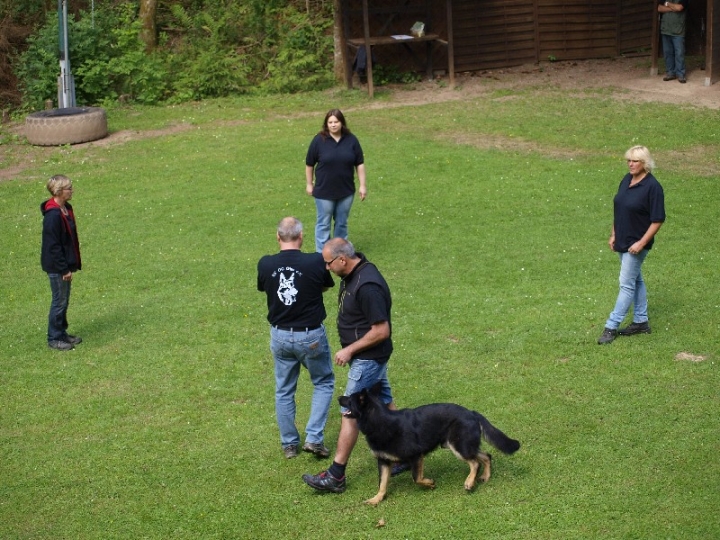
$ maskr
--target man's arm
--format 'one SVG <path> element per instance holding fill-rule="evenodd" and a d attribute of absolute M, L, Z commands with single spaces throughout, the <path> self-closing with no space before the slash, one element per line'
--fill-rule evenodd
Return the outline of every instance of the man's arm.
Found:
<path fill-rule="evenodd" d="M 390 326 L 388 321 L 382 321 L 372 325 L 369 331 L 361 338 L 336 352 L 335 357 L 335 361 L 336 365 L 343 366 L 349 363 L 355 354 L 372 347 L 380 343 L 390 337 Z"/>

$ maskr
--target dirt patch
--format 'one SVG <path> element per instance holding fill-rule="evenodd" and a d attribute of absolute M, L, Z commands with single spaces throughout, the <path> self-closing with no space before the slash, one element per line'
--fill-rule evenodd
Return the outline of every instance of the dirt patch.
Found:
<path fill-rule="evenodd" d="M 449 88 L 446 78 L 440 81 L 426 81 L 412 85 L 391 87 L 390 96 L 363 106 L 363 110 L 418 105 L 467 100 L 492 95 L 495 100 L 514 99 L 512 92 L 527 88 L 552 91 L 563 90 L 570 94 L 587 95 L 587 91 L 602 92 L 606 98 L 638 102 L 656 102 L 720 110 L 720 83 L 706 87 L 706 76 L 698 61 L 689 57 L 687 83 L 682 85 L 677 81 L 663 82 L 662 74 L 650 76 L 650 57 L 623 58 L 534 64 L 509 68 L 457 74 L 455 88 Z M 11 179 L 39 160 L 47 159 L 57 148 L 48 148 L 5 145 L 0 148 L 0 162 L 10 161 L 16 164 L 0 170 L 0 181 Z M 104 139 L 73 146 L 79 148 L 91 146 L 112 146 L 134 140 L 165 136 L 193 129 L 191 124 L 178 124 L 163 129 L 142 131 L 126 130 L 111 133 Z M 536 143 L 498 137 L 484 137 L 475 141 L 459 136 L 457 143 L 502 148 L 514 147 L 522 151 L 539 151 L 553 155 L 563 155 L 564 150 L 541 147 Z M 10 125 L 9 130 L 19 136 L 24 136 L 24 125 Z M 713 165 L 711 170 L 695 171 L 702 174 L 718 174 Z M 704 149 L 692 149 L 692 154 L 705 155 Z M 713 160 L 699 159 L 692 162 L 711 164 Z M 507 96 L 498 95 L 503 91 L 509 91 Z"/>

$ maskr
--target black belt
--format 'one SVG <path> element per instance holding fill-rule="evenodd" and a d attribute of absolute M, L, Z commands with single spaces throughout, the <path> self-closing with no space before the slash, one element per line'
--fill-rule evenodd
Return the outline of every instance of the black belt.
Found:
<path fill-rule="evenodd" d="M 310 327 L 286 327 L 277 325 L 273 325 L 273 328 L 283 331 L 296 332 L 306 332 L 315 330 L 319 329 L 323 325 L 318 325 Z"/>

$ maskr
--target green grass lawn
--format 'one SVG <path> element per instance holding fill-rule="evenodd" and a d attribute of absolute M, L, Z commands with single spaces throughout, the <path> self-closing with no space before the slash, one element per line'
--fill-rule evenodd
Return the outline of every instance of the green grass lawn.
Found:
<path fill-rule="evenodd" d="M 151 131 L 179 124 L 186 128 L 123 143 L 52 149 L 12 180 L 0 183 L 0 299 L 0 539 L 384 538 L 389 539 L 708 539 L 720 537 L 720 420 L 718 253 L 720 112 L 713 110 L 616 100 L 606 90 L 571 96 L 550 87 L 501 93 L 490 86 L 483 99 L 375 108 L 360 91 L 217 101 L 158 109 L 129 108 L 109 111 L 109 130 Z M 262 255 L 276 251 L 275 226 L 281 217 L 294 214 L 305 223 L 307 251 L 313 249 L 314 202 L 304 191 L 304 156 L 327 108 L 341 107 L 365 151 L 370 196 L 353 205 L 349 238 L 382 270 L 393 292 L 394 351 L 389 374 L 399 407 L 449 400 L 478 410 L 524 447 L 512 457 L 494 451 L 493 479 L 468 494 L 462 486 L 468 468 L 448 451 L 440 450 L 426 459 L 426 474 L 438 483 L 432 492 L 414 486 L 409 474 L 392 479 L 387 500 L 375 509 L 361 503 L 377 491 L 377 468 L 364 441 L 358 443 L 348 468 L 348 490 L 342 495 L 317 495 L 300 480 L 330 464 L 305 454 L 289 462 L 282 457 L 274 414 L 274 387 L 264 295 L 256 291 L 256 262 Z M 617 295 L 618 260 L 607 248 L 613 197 L 626 168 L 622 154 L 635 143 L 648 146 L 658 162 L 656 175 L 665 188 L 668 218 L 643 269 L 649 290 L 652 334 L 620 339 L 605 348 L 595 344 Z M 45 340 L 49 285 L 39 265 L 40 211 L 46 178 L 59 172 L 73 178 L 85 269 L 74 280 L 69 317 L 72 331 L 85 339 L 73 352 L 48 350 Z M 298 393 L 298 426 L 306 424 L 311 387 L 304 372 Z M 326 295 L 330 344 L 337 349 L 335 289 Z M 340 420 L 334 409 L 325 440 L 334 451 Z M 337 367 L 337 396 L 344 391 L 346 370 Z M 698 362 L 675 360 L 680 352 L 703 358 Z M 16 143 L 13 156 L 36 155 Z M 378 102 L 391 102 L 393 94 L 380 90 Z"/>

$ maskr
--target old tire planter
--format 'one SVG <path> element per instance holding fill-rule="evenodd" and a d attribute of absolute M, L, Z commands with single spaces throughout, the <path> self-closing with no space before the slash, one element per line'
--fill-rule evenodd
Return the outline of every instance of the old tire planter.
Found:
<path fill-rule="evenodd" d="M 68 107 L 70 108 L 53 109 L 36 112 L 27 116 L 25 124 L 25 135 L 30 144 L 42 146 L 50 146 L 83 143 L 103 138 L 108 134 L 106 113 L 104 109 L 95 107 Z"/>

